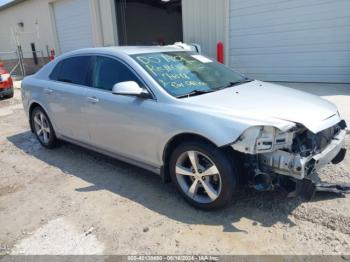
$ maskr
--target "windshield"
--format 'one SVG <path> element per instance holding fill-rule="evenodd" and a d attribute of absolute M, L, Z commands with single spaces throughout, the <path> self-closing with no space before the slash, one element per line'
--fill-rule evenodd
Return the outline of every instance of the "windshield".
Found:
<path fill-rule="evenodd" d="M 183 97 L 193 95 L 199 95 L 205 93 L 212 92 L 238 84 L 249 81 L 250 80 L 227 67 L 199 54 L 191 52 L 163 52 L 161 53 L 150 53 L 133 55 L 132 57 L 170 94 L 176 97 Z"/>

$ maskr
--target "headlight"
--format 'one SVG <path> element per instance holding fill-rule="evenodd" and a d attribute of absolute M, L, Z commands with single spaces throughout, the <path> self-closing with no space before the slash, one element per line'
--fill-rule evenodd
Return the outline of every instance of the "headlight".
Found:
<path fill-rule="evenodd" d="M 257 127 L 252 127 L 246 130 L 232 146 L 236 150 L 248 154 L 255 154 L 272 152 L 279 149 L 290 149 L 292 145 L 294 136 L 294 131 L 283 132 L 278 129 L 274 127 L 266 126 L 255 126 Z"/>

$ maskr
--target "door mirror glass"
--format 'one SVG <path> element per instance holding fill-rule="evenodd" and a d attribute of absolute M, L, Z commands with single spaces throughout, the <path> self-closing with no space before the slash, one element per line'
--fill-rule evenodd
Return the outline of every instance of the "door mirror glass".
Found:
<path fill-rule="evenodd" d="M 133 81 L 124 81 L 126 82 L 121 82 L 114 85 L 113 88 L 112 93 L 116 95 L 135 96 L 142 97 L 144 98 L 149 97 L 149 93 L 138 85 L 139 84 Z"/>

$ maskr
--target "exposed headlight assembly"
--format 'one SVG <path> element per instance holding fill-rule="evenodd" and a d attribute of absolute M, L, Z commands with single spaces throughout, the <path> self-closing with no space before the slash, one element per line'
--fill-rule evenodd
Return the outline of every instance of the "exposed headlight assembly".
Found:
<path fill-rule="evenodd" d="M 274 127 L 268 126 L 256 126 L 250 128 L 246 130 L 232 146 L 236 150 L 243 153 L 250 154 L 258 154 L 272 152 L 276 150 L 283 149 L 290 149 L 292 145 L 294 136 L 294 131 L 283 132 L 278 129 Z"/>

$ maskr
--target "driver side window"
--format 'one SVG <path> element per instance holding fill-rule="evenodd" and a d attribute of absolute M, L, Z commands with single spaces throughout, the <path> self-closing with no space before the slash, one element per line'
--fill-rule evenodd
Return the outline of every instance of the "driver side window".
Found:
<path fill-rule="evenodd" d="M 139 80 L 136 76 L 127 66 L 120 62 L 114 59 L 107 57 L 98 56 L 93 60 L 95 60 L 93 68 L 92 81 L 92 86 L 99 89 L 110 91 L 112 91 L 113 87 L 116 83 L 127 81 L 133 81 L 137 82 L 141 87 L 142 85 Z"/>

